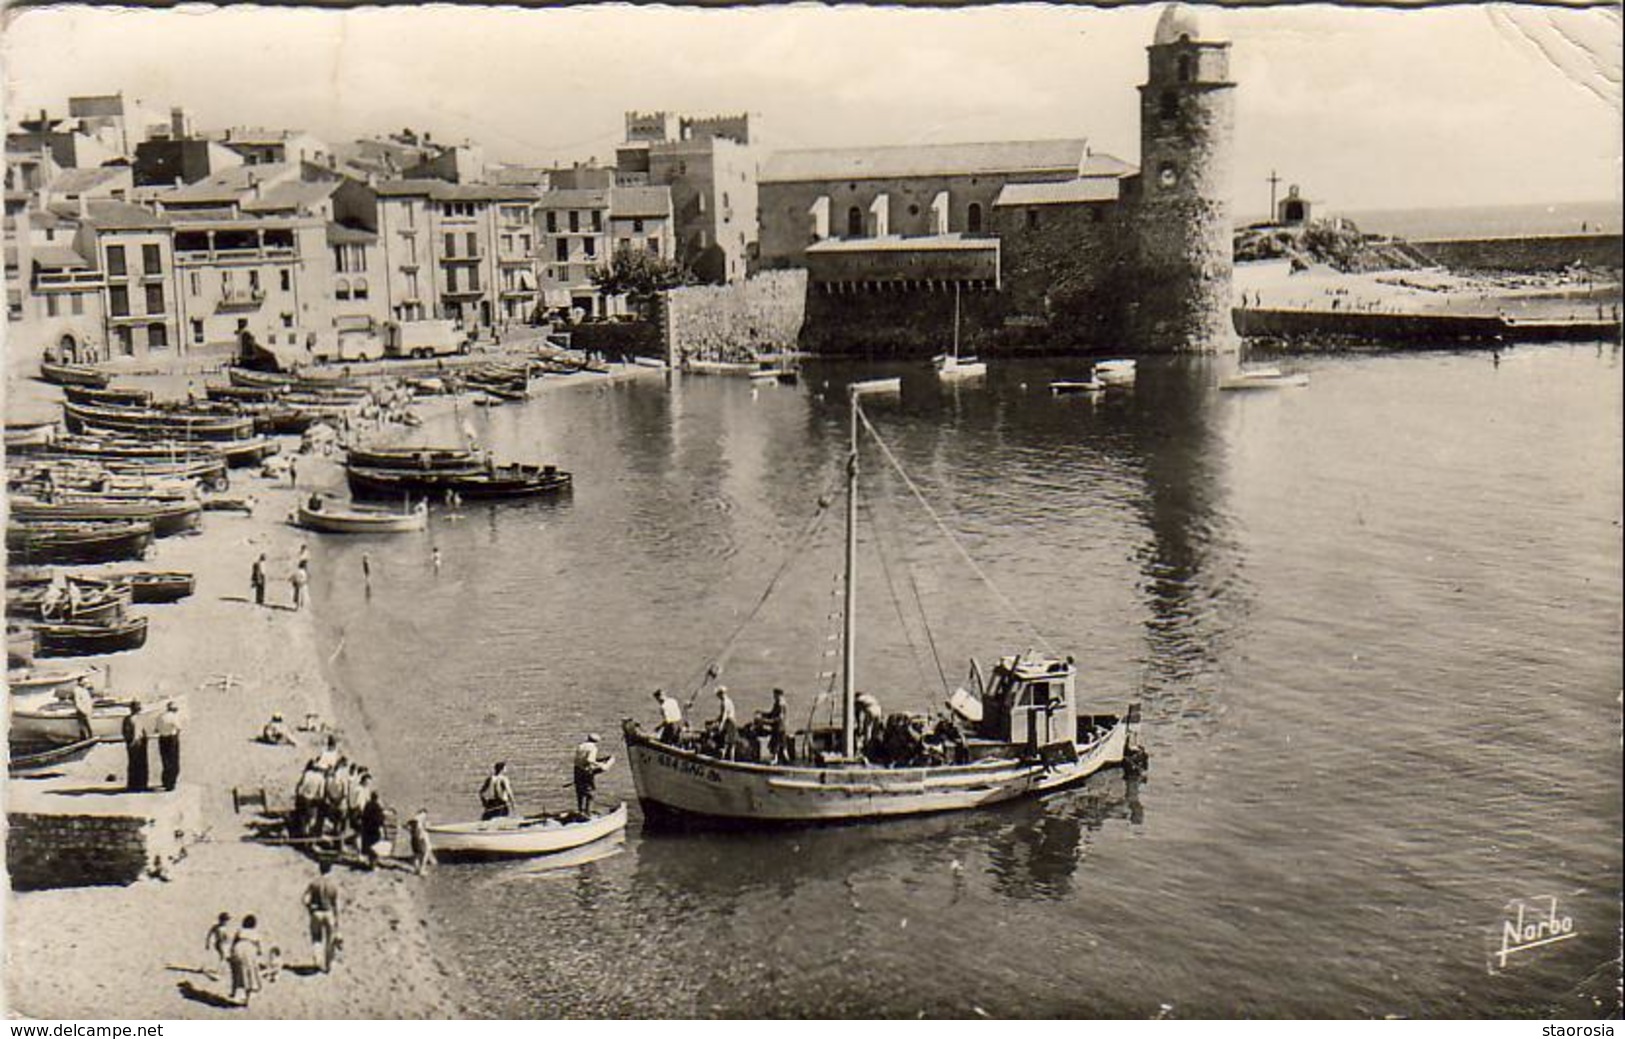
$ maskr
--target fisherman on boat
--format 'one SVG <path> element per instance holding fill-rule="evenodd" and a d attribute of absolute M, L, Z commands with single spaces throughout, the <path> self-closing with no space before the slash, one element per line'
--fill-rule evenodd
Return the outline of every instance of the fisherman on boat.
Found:
<path fill-rule="evenodd" d="M 758 712 L 756 720 L 758 731 L 768 736 L 768 751 L 770 762 L 774 764 L 788 763 L 787 736 L 788 707 L 785 690 L 776 687 L 772 692 L 773 704 L 766 712 Z"/>
<path fill-rule="evenodd" d="M 657 689 L 653 695 L 661 713 L 661 722 L 657 737 L 663 742 L 674 746 L 680 744 L 684 728 L 682 706 L 676 698 L 667 695 L 663 689 Z"/>
<path fill-rule="evenodd" d="M 715 733 L 718 743 L 718 756 L 724 760 L 733 760 L 736 756 L 738 734 L 737 717 L 735 705 L 725 686 L 718 686 L 715 694 L 718 700 L 719 711 L 715 723 Z"/>
<path fill-rule="evenodd" d="M 515 800 L 510 780 L 505 773 L 506 762 L 496 762 L 480 788 L 479 795 L 482 807 L 482 821 L 516 814 Z"/>
<path fill-rule="evenodd" d="M 614 757 L 598 758 L 598 747 L 602 737 L 595 733 L 590 735 L 575 749 L 573 776 L 577 802 L 577 812 L 583 816 L 590 816 L 595 792 L 597 775 L 608 769 L 613 763 Z"/>
<path fill-rule="evenodd" d="M 882 734 L 885 718 L 884 711 L 878 699 L 868 692 L 859 691 L 855 694 L 854 703 L 856 710 L 858 748 L 863 748 Z"/>

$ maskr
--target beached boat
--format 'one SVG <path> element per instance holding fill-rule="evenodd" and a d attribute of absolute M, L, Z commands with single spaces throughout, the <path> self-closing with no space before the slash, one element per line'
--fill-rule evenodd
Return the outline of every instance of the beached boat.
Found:
<path fill-rule="evenodd" d="M 4 431 L 4 445 L 8 454 L 24 448 L 49 446 L 56 437 L 58 430 L 58 423 L 53 419 L 46 421 L 24 422 L 7 422 Z"/>
<path fill-rule="evenodd" d="M 26 588 L 14 592 L 8 589 L 6 601 L 7 618 L 58 623 L 86 623 L 107 624 L 122 620 L 125 608 L 133 601 L 130 589 L 121 586 L 98 582 L 92 585 L 78 584 L 70 591 L 64 589 L 53 595 L 51 586 Z"/>
<path fill-rule="evenodd" d="M 1110 387 L 1119 387 L 1132 385 L 1135 381 L 1138 367 L 1133 359 L 1114 359 L 1097 362 L 1094 367 L 1094 379 Z"/>
<path fill-rule="evenodd" d="M 11 704 L 9 742 L 22 745 L 70 746 L 84 741 L 83 730 L 72 701 L 51 700 L 25 704 Z M 130 715 L 130 701 L 96 698 L 91 717 L 91 739 L 114 741 L 121 739 L 124 719 Z"/>
<path fill-rule="evenodd" d="M 150 407 L 153 401 L 153 393 L 148 390 L 128 388 L 120 389 L 70 385 L 64 388 L 64 396 L 71 402 L 96 405 L 126 407 Z"/>
<path fill-rule="evenodd" d="M 84 386 L 98 388 L 105 388 L 113 378 L 111 374 L 89 366 L 69 364 L 61 364 L 42 361 L 40 365 L 40 377 L 44 381 L 63 386 Z"/>
<path fill-rule="evenodd" d="M 25 523 L 57 523 L 131 521 L 149 523 L 153 536 L 166 537 L 195 529 L 201 524 L 202 504 L 190 498 L 130 497 L 88 495 L 59 495 L 49 501 L 28 497 L 14 497 L 11 502 L 11 517 Z"/>
<path fill-rule="evenodd" d="M 6 681 L 10 696 L 26 700 L 43 700 L 68 698 L 80 681 L 90 679 L 95 673 L 91 668 L 64 668 L 45 670 L 24 668 L 20 669 L 8 669 Z"/>
<path fill-rule="evenodd" d="M 551 465 L 510 464 L 490 466 L 480 470 L 443 472 L 347 466 L 346 475 L 350 490 L 356 497 L 385 498 L 399 501 L 408 498 L 441 497 L 449 490 L 466 499 L 520 498 L 562 493 L 572 487 L 572 475 Z"/>
<path fill-rule="evenodd" d="M 65 421 L 70 430 L 77 433 L 110 433 L 167 439 L 200 440 L 214 442 L 247 439 L 254 435 L 254 419 L 250 416 L 204 412 L 116 407 L 74 403 L 70 401 L 63 405 Z"/>
<path fill-rule="evenodd" d="M 954 319 L 952 344 L 949 352 L 933 359 L 939 379 L 947 380 L 961 380 L 986 376 L 987 364 L 974 357 L 961 357 L 959 351 L 960 329 L 960 292 L 956 282 Z"/>
<path fill-rule="evenodd" d="M 11 742 L 7 774 L 12 778 L 29 778 L 54 774 L 63 767 L 83 759 L 96 746 L 105 741 L 94 737 L 60 746 Z"/>
<path fill-rule="evenodd" d="M 718 733 L 664 740 L 626 719 L 623 729 L 636 790 L 648 817 L 671 815 L 747 823 L 793 823 L 867 820 L 972 808 L 1062 790 L 1110 767 L 1144 762 L 1131 731 L 1138 719 L 1137 703 L 1122 713 L 1081 713 L 1076 698 L 1077 667 L 1073 658 L 1033 652 L 1000 657 L 987 675 L 972 662 L 974 690 L 958 689 L 945 702 L 949 712 L 932 718 L 899 714 L 859 721 L 856 667 L 857 516 L 860 428 L 868 431 L 909 488 L 914 486 L 863 414 L 859 401 L 870 388 L 861 382 L 849 388 L 851 441 L 847 464 L 846 537 L 839 723 L 786 734 L 785 755 L 769 763 L 754 752 L 759 741 L 747 741 L 731 753 Z M 712 661 L 696 694 L 721 673 L 723 660 Z M 812 523 L 803 536 L 810 539 L 818 524 Z"/>
<path fill-rule="evenodd" d="M 170 603 L 189 597 L 195 590 L 195 579 L 192 573 L 139 571 L 114 575 L 112 579 L 126 585 L 130 590 L 132 602 L 140 604 L 161 604 Z"/>
<path fill-rule="evenodd" d="M 1106 384 L 1095 379 L 1088 380 L 1054 380 L 1049 383 L 1049 388 L 1053 394 L 1062 395 L 1098 394 L 1106 390 Z"/>
<path fill-rule="evenodd" d="M 348 534 L 376 534 L 412 532 L 427 529 L 427 504 L 421 500 L 413 507 L 405 511 L 342 505 L 313 494 L 310 499 L 299 504 L 295 518 L 296 525 L 307 529 L 325 533 Z"/>
<path fill-rule="evenodd" d="M 1264 390 L 1306 386 L 1309 380 L 1306 374 L 1283 373 L 1276 367 L 1258 367 L 1241 371 L 1220 381 L 1219 389 L 1225 391 Z"/>
<path fill-rule="evenodd" d="M 685 359 L 681 365 L 681 370 L 687 374 L 752 377 L 760 368 L 755 362 L 728 362 Z"/>
<path fill-rule="evenodd" d="M 623 803 L 609 812 L 588 817 L 573 813 L 501 818 L 458 824 L 432 824 L 427 828 L 436 857 L 447 858 L 470 857 L 520 857 L 544 855 L 578 848 L 625 830 L 628 816 L 627 806 Z"/>
<path fill-rule="evenodd" d="M 484 457 L 477 452 L 468 450 L 425 446 L 421 447 L 365 448 L 351 448 L 347 453 L 347 465 L 368 468 L 442 472 L 464 472 L 482 470 L 485 464 Z"/>
<path fill-rule="evenodd" d="M 146 617 L 134 617 L 108 624 L 58 624 L 46 623 L 35 626 L 35 653 L 40 657 L 87 656 L 111 654 L 140 648 L 147 641 L 148 623 Z"/>
<path fill-rule="evenodd" d="M 152 524 L 145 522 L 109 522 L 111 523 L 8 524 L 6 542 L 11 561 L 26 564 L 89 564 L 142 558 L 154 538 Z"/>

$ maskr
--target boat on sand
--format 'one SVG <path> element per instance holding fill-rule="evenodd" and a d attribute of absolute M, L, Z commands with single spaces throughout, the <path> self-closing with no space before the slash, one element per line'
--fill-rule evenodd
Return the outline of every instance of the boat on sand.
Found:
<path fill-rule="evenodd" d="M 342 534 L 399 533 L 421 531 L 427 527 L 427 504 L 421 500 L 414 506 L 404 511 L 376 507 L 346 506 L 316 494 L 298 505 L 294 521 L 297 525 L 306 529 L 326 533 Z"/>
<path fill-rule="evenodd" d="M 511 857 L 539 856 L 578 848 L 624 830 L 628 817 L 627 806 L 623 802 L 611 811 L 588 817 L 572 812 L 519 817 L 503 817 L 475 822 L 429 825 L 428 830 L 436 856 L 444 858 Z"/>

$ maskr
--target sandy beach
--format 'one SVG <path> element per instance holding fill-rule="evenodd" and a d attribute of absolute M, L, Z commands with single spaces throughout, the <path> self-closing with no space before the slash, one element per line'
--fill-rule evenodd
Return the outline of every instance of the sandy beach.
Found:
<path fill-rule="evenodd" d="M 301 895 L 318 872 L 313 860 L 295 849 L 244 842 L 257 809 L 234 812 L 231 791 L 266 789 L 273 804 L 291 802 L 293 781 L 318 739 L 302 733 L 300 747 L 271 747 L 254 740 L 273 711 L 296 724 L 310 712 L 338 728 L 344 752 L 365 764 L 378 761 L 369 738 L 325 673 L 318 634 L 325 605 L 319 600 L 293 611 L 289 577 L 302 542 L 316 537 L 285 522 L 298 495 L 342 487 L 342 470 L 336 459 L 301 456 L 298 488 L 245 469 L 234 471 L 231 495 L 255 498 L 254 513 L 210 512 L 199 535 L 161 540 L 144 566 L 192 571 L 198 580 L 195 595 L 177 604 L 138 608 L 151 619 L 150 639 L 143 650 L 92 661 L 110 667 L 110 688 L 123 696 L 185 698 L 181 783 L 199 788 L 202 832 L 165 879 L 145 879 L 129 887 L 84 888 L 7 894 L 5 1006 L 9 1014 L 41 1018 L 433 1018 L 477 1016 L 455 967 L 439 955 L 417 876 L 402 868 L 334 870 L 343 898 L 343 952 L 333 974 L 310 973 L 312 956 Z M 221 911 L 259 916 L 263 945 L 279 947 L 287 969 L 244 1010 L 223 1005 L 230 984 L 201 972 L 214 958 L 204 950 L 204 935 Z M 100 746 L 57 782 L 74 787 L 121 788 L 124 776 L 123 746 Z M 265 552 L 271 577 L 267 606 L 252 604 L 248 576 L 253 560 Z M 632 368 L 607 376 L 548 377 L 536 386 L 538 394 L 635 374 Z M 423 418 L 451 408 L 449 397 L 414 406 Z M 173 377 L 124 380 L 120 383 L 174 386 Z M 404 818 L 412 806 L 393 803 L 386 788 L 381 799 Z M 398 428 L 379 442 L 411 434 Z"/>

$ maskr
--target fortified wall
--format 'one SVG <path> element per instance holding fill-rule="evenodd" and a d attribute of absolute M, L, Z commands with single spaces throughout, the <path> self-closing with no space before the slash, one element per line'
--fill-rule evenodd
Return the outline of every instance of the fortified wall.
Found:
<path fill-rule="evenodd" d="M 668 362 L 675 364 L 684 359 L 715 361 L 749 361 L 760 355 L 796 351 L 808 308 L 808 280 L 806 270 L 763 271 L 742 281 L 719 285 L 697 285 L 668 290 L 664 295 L 665 341 Z"/>
<path fill-rule="evenodd" d="M 1456 270 L 1535 272 L 1563 270 L 1572 266 L 1618 270 L 1625 266 L 1625 240 L 1620 233 L 1605 234 L 1581 234 L 1414 241 L 1409 243 L 1432 262 Z"/>

